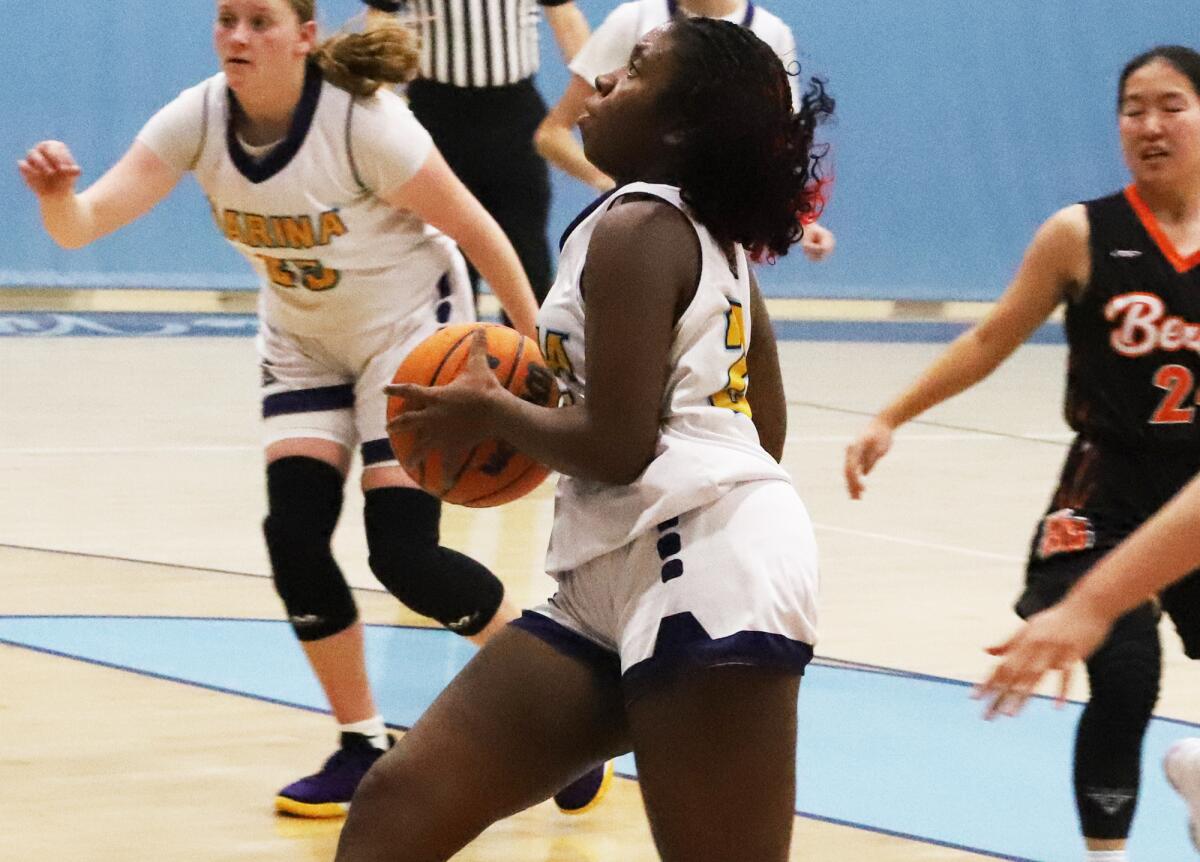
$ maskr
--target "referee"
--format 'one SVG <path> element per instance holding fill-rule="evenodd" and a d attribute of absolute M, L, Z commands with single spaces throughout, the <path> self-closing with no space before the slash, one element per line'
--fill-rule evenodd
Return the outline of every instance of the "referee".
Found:
<path fill-rule="evenodd" d="M 533 135 L 546 114 L 546 106 L 531 80 L 539 65 L 538 6 L 543 7 L 564 61 L 568 63 L 590 35 L 586 19 L 571 0 L 363 0 L 379 12 L 395 13 L 405 6 L 421 35 L 421 65 L 418 78 L 407 89 L 411 110 L 429 132 L 449 165 L 504 230 L 519 256 L 540 305 L 552 282 L 551 254 L 546 235 L 551 200 L 548 167 L 533 145 Z M 472 285 L 478 290 L 478 274 L 471 268 Z"/>

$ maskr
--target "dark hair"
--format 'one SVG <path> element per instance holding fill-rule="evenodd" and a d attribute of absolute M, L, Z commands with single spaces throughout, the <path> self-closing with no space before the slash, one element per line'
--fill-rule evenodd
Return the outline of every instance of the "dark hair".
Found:
<path fill-rule="evenodd" d="M 1200 53 L 1188 47 L 1177 45 L 1159 45 L 1139 55 L 1128 62 L 1120 74 L 1118 89 L 1118 108 L 1123 98 L 1127 80 L 1134 72 L 1156 60 L 1161 60 L 1169 64 L 1179 72 L 1188 78 L 1196 95 L 1200 98 Z"/>
<path fill-rule="evenodd" d="M 835 104 L 821 79 L 810 79 L 798 111 L 793 111 L 788 72 L 772 49 L 748 29 L 726 21 L 699 17 L 674 20 L 670 32 L 678 70 L 662 101 L 679 114 L 681 139 L 678 179 L 683 199 L 717 239 L 739 241 L 753 255 L 784 255 L 803 235 L 802 223 L 815 219 L 821 204 L 820 162 L 827 148 L 814 145 L 815 127 L 831 115 Z"/>

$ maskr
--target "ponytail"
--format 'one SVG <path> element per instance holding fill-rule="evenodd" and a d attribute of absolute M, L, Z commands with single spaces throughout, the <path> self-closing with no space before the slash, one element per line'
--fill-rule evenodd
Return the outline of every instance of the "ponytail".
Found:
<path fill-rule="evenodd" d="M 419 56 L 418 37 L 414 29 L 394 19 L 371 21 L 363 32 L 336 35 L 326 40 L 311 55 L 330 83 L 357 96 L 370 96 L 383 85 L 405 83 L 412 79 L 418 70 Z"/>

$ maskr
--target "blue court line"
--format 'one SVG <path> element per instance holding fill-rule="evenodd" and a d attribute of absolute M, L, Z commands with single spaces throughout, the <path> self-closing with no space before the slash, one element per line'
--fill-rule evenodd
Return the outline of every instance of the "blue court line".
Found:
<path fill-rule="evenodd" d="M 1081 853 L 1069 787 L 1069 751 L 1079 704 L 1057 712 L 1043 702 L 1032 704 L 1020 720 L 988 723 L 979 719 L 979 705 L 964 696 L 964 682 L 879 669 L 817 664 L 806 675 L 800 698 L 797 810 L 798 815 L 1020 862 L 1075 862 Z M 312 711 L 326 711 L 325 700 L 287 624 L 283 621 L 173 617 L 0 616 L 0 643 Z M 384 716 L 392 726 L 409 727 L 475 650 L 464 640 L 439 629 L 367 626 L 368 666 Z M 1184 832 L 1185 810 L 1161 776 L 1157 763 L 1174 740 L 1188 734 L 1179 723 L 1155 719 L 1148 734 L 1142 796 L 1130 851 L 1139 862 L 1178 862 L 1191 854 Z M 631 756 L 620 759 L 617 771 L 630 778 L 637 773 Z"/>
<path fill-rule="evenodd" d="M 256 317 L 251 314 L 234 314 L 162 312 L 7 312 L 0 315 L 0 337 L 182 337 L 253 336 L 257 329 Z M 774 324 L 777 337 L 782 340 L 827 342 L 944 343 L 951 341 L 972 325 L 966 322 L 890 320 L 807 320 L 775 319 Z M 1037 344 L 1065 344 L 1061 324 L 1049 323 L 1037 330 L 1028 342 Z"/>

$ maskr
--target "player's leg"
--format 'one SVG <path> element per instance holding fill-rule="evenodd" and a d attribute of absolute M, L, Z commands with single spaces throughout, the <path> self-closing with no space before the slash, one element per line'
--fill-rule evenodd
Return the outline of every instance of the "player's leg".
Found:
<path fill-rule="evenodd" d="M 263 527 L 274 583 L 295 633 L 327 697 L 341 731 L 341 746 L 319 771 L 283 788 L 276 797 L 277 810 L 301 816 L 323 817 L 343 814 L 358 782 L 391 741 L 368 687 L 363 650 L 363 632 L 352 593 L 332 554 L 331 538 L 342 508 L 344 479 L 355 434 L 351 416 L 354 395 L 351 383 L 321 365 L 291 337 L 265 329 L 258 342 L 263 361 L 263 413 L 267 437 L 266 460 L 268 510 Z"/>
<path fill-rule="evenodd" d="M 813 654 L 817 568 L 815 545 L 806 511 L 788 482 L 763 481 L 737 487 L 715 502 L 659 525 L 651 535 L 634 544 L 629 566 L 643 582 L 622 627 L 621 650 L 626 707 L 642 791 L 661 858 L 691 862 L 780 862 L 787 858 L 794 810 L 797 697 L 800 677 Z"/>
<path fill-rule="evenodd" d="M 1119 620 L 1107 641 L 1087 662 L 1091 694 L 1078 725 L 1074 757 L 1074 787 L 1083 835 L 1090 851 L 1117 851 L 1125 848 L 1138 800 L 1143 740 L 1158 696 L 1161 673 L 1161 652 L 1157 630 L 1158 612 L 1152 605 L 1145 605 Z"/>
<path fill-rule="evenodd" d="M 440 544 L 441 502 L 421 489 L 397 462 L 386 431 L 387 398 L 383 390 L 407 355 L 442 324 L 470 321 L 474 317 L 461 256 L 449 247 L 407 267 L 406 277 L 412 285 L 427 283 L 428 303 L 407 318 L 360 338 L 365 354 L 355 386 L 355 424 L 361 443 L 364 518 L 370 567 L 377 579 L 408 608 L 480 644 L 518 615 L 515 608 L 505 599 L 504 585 L 486 566 L 466 555 Z"/>
<path fill-rule="evenodd" d="M 1174 744 L 1164 759 L 1164 769 L 1170 783 L 1183 798 L 1189 808 L 1189 830 L 1194 846 L 1200 852 L 1200 738 L 1186 738 Z M 1164 592 L 1162 599 L 1163 608 L 1171 618 L 1183 643 L 1185 654 L 1192 659 L 1200 658 L 1200 573 L 1194 573 Z"/>
<path fill-rule="evenodd" d="M 1119 620 L 1106 642 L 1086 663 L 1092 693 L 1078 725 L 1074 749 L 1073 784 L 1082 835 L 1089 851 L 1123 853 L 1138 800 L 1142 743 L 1158 694 L 1161 671 L 1161 653 L 1157 631 L 1158 611 L 1148 603 Z M 1017 604 L 1017 613 L 1024 618 L 1056 603 L 1084 573 L 1104 555 L 1104 549 L 1075 550 L 1069 539 L 1087 536 L 1086 531 L 1069 529 L 1063 518 L 1077 518 L 1072 512 L 1051 512 L 1043 521 L 1034 540 L 1024 593 Z"/>
<path fill-rule="evenodd" d="M 1164 770 L 1169 782 L 1187 804 L 1189 812 L 1189 833 L 1194 847 L 1200 852 L 1200 738 L 1193 737 L 1180 740 L 1173 745 L 1164 758 Z"/>
<path fill-rule="evenodd" d="M 416 486 L 399 465 L 377 464 L 364 469 L 362 484 L 365 498 L 364 517 L 371 570 L 383 585 L 408 608 L 481 645 L 518 614 L 506 597 L 503 583 L 481 562 L 440 544 L 441 502 Z"/>
<path fill-rule="evenodd" d="M 448 859 L 490 824 L 548 798 L 552 792 L 588 766 L 620 754 L 629 747 L 615 658 L 588 660 L 561 651 L 514 625 L 494 637 L 450 684 L 390 753 L 379 761 L 361 785 L 339 843 L 337 862 L 429 862 Z"/>
<path fill-rule="evenodd" d="M 783 862 L 788 858 L 795 804 L 795 758 L 798 675 L 788 671 L 748 666 L 712 667 L 680 675 L 665 687 L 649 689 L 626 705 L 643 797 L 658 851 L 664 862 Z"/>

